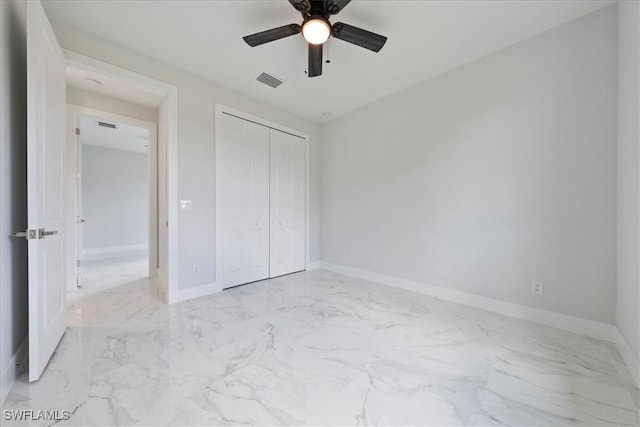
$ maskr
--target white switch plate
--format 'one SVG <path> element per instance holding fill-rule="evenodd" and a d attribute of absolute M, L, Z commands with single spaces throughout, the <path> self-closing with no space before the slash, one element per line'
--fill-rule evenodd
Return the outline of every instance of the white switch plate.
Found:
<path fill-rule="evenodd" d="M 180 210 L 191 210 L 192 208 L 192 201 L 190 200 L 180 200 Z"/>

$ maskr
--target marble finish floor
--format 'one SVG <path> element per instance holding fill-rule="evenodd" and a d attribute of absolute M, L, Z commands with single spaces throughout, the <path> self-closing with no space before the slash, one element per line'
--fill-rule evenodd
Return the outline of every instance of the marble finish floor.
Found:
<path fill-rule="evenodd" d="M 69 306 L 69 328 L 41 380 L 29 385 L 21 374 L 2 409 L 68 409 L 73 416 L 58 425 L 348 425 L 511 425 L 515 426 L 584 425 L 639 426 L 638 391 L 632 384 L 620 356 L 611 344 L 543 326 L 324 271 L 318 270 L 251 284 L 171 306 L 161 303 L 152 282 L 141 280 L 84 297 Z"/>
<path fill-rule="evenodd" d="M 82 265 L 79 269 L 79 276 L 80 285 L 76 292 L 70 292 L 68 296 L 68 300 L 73 300 L 87 296 L 111 288 L 127 284 L 148 276 L 148 252 L 145 250 L 141 251 L 132 251 L 121 253 L 93 255 L 83 256 Z"/>

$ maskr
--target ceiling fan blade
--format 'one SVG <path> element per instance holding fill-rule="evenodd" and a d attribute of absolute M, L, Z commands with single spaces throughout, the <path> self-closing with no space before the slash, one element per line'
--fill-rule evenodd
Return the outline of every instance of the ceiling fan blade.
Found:
<path fill-rule="evenodd" d="M 301 26 L 297 24 L 292 24 L 268 30 L 243 37 L 243 40 L 249 45 L 253 47 L 297 34 L 301 32 Z"/>
<path fill-rule="evenodd" d="M 363 29 L 352 26 L 344 23 L 338 22 L 333 25 L 332 30 L 332 36 L 378 53 L 387 41 L 387 37 L 376 34 Z"/>
<path fill-rule="evenodd" d="M 338 14 L 345 6 L 349 4 L 351 0 L 327 0 L 326 7 L 327 13 L 331 14 L 332 15 Z"/>
<path fill-rule="evenodd" d="M 308 76 L 313 77 L 320 76 L 322 73 L 323 47 L 322 43 L 317 45 L 312 44 L 308 44 L 309 48 L 308 53 Z"/>
<path fill-rule="evenodd" d="M 298 11 L 303 13 L 309 11 L 311 7 L 309 0 L 289 0 L 290 4 Z"/>

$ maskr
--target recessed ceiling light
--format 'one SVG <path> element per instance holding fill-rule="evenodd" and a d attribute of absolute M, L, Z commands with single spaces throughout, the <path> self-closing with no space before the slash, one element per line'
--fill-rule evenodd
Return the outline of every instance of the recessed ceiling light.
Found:
<path fill-rule="evenodd" d="M 102 82 L 101 82 L 98 80 L 90 78 L 88 78 L 85 80 L 87 84 L 93 86 L 98 87 L 102 86 Z"/>
<path fill-rule="evenodd" d="M 330 112 L 325 112 L 321 115 L 325 118 L 329 118 L 332 117 L 332 113 Z"/>

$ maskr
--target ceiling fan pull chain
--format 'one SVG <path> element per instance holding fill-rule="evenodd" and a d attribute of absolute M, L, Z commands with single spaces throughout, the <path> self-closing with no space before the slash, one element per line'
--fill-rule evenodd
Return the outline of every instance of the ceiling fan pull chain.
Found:
<path fill-rule="evenodd" d="M 326 58 L 325 63 L 329 64 L 330 62 L 331 64 L 330 56 L 329 43 L 328 39 L 325 43 Z"/>

